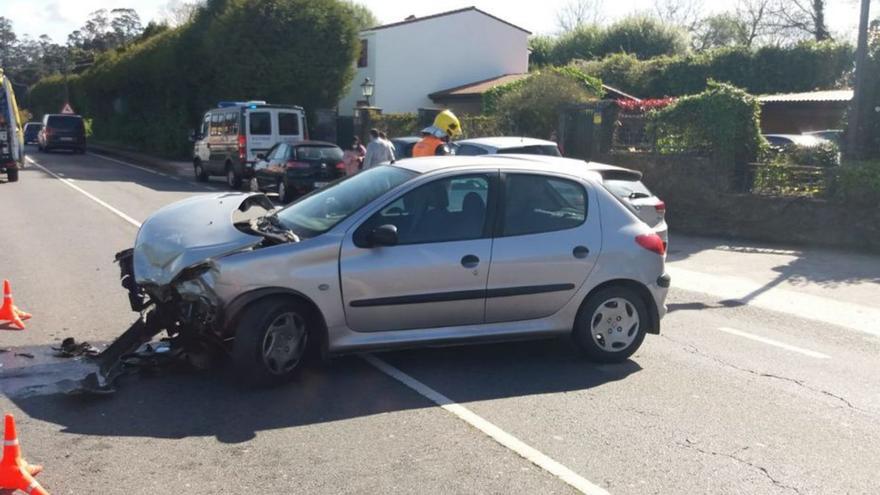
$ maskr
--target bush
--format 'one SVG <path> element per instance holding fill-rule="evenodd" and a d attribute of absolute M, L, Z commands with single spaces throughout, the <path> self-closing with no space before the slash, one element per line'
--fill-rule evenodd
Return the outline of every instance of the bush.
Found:
<path fill-rule="evenodd" d="M 122 51 L 105 53 L 86 71 L 69 79 L 71 102 L 78 112 L 92 119 L 95 139 L 115 142 L 162 155 L 183 157 L 191 153 L 191 145 L 186 141 L 187 130 L 197 125 L 203 112 L 220 100 L 235 99 L 261 99 L 276 103 L 301 104 L 307 111 L 335 106 L 353 77 L 353 62 L 358 51 L 357 34 L 347 6 L 338 0 L 213 0 L 202 7 L 192 21 L 178 28 L 160 32 Z M 64 95 L 64 80 L 56 76 L 41 80 L 30 91 L 32 106 L 38 112 L 57 112 Z"/>
<path fill-rule="evenodd" d="M 682 54 L 688 51 L 688 38 L 685 32 L 679 28 L 669 24 L 665 24 L 653 17 L 639 15 L 625 18 L 609 26 L 601 36 L 596 51 L 601 55 L 621 52 L 631 54 L 640 59 L 646 59 L 664 55 Z"/>
<path fill-rule="evenodd" d="M 835 167 L 840 165 L 840 150 L 837 144 L 830 142 L 823 142 L 814 146 L 789 145 L 779 149 L 768 149 L 768 158 L 772 161 L 783 164 L 792 165 L 820 167 Z"/>
<path fill-rule="evenodd" d="M 593 25 L 580 25 L 574 29 L 563 34 L 553 43 L 550 52 L 550 62 L 555 65 L 563 65 L 572 60 L 579 59 L 591 59 L 601 55 L 599 48 L 604 32 L 600 27 Z"/>
<path fill-rule="evenodd" d="M 421 130 L 417 113 L 390 113 L 373 115 L 370 125 L 384 132 L 390 137 L 397 137 L 419 135 Z M 501 122 L 497 117 L 480 115 L 464 115 L 459 117 L 463 133 L 460 139 L 479 137 L 503 135 L 507 133 L 507 129 L 502 126 Z"/>
<path fill-rule="evenodd" d="M 849 162 L 845 163 L 838 169 L 838 177 L 835 192 L 836 198 L 853 206 L 875 208 L 880 201 L 880 161 Z"/>
<path fill-rule="evenodd" d="M 583 82 L 574 78 L 560 70 L 538 73 L 524 80 L 513 89 L 500 96 L 496 105 L 496 114 L 504 126 L 513 133 L 518 135 L 547 138 L 558 126 L 560 108 L 566 105 L 585 103 L 596 99 L 602 93 L 587 88 Z"/>
<path fill-rule="evenodd" d="M 753 51 L 743 47 L 716 49 L 697 54 L 658 57 L 648 60 L 640 60 L 633 54 L 616 54 L 597 61 L 579 61 L 574 64 L 587 74 L 597 77 L 605 83 L 640 97 L 678 96 L 703 92 L 709 79 L 726 82 L 755 94 L 761 94 L 808 91 L 834 88 L 843 85 L 853 65 L 854 55 L 851 45 L 828 41 L 824 42 L 805 42 L 789 47 L 768 46 Z"/>
<path fill-rule="evenodd" d="M 699 94 L 679 98 L 673 104 L 649 114 L 649 132 L 659 153 L 672 154 L 686 152 L 694 152 L 711 156 L 722 165 L 744 164 L 755 159 L 766 144 L 760 133 L 759 117 L 760 109 L 756 99 L 742 90 L 728 84 L 709 81 L 707 90 Z"/>
<path fill-rule="evenodd" d="M 563 67 L 551 67 L 544 70 L 544 72 L 550 72 L 561 76 L 570 79 L 587 91 L 597 96 L 604 95 L 604 90 L 601 81 L 593 77 L 588 76 L 575 66 L 565 66 Z M 498 103 L 501 97 L 522 87 L 527 84 L 528 76 L 513 82 L 493 87 L 486 91 L 482 97 L 482 105 L 483 113 L 488 114 L 492 114 L 496 112 Z M 541 71 L 536 71 L 531 74 L 536 75 L 541 73 Z"/>

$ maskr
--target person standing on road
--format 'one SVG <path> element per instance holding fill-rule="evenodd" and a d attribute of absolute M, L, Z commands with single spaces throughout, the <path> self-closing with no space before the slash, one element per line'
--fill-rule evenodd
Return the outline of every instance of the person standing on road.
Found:
<path fill-rule="evenodd" d="M 396 149 L 393 143 L 388 139 L 387 134 L 383 131 L 379 131 L 379 139 L 388 150 L 388 152 L 392 158 L 391 158 L 390 162 L 393 163 L 397 160 L 396 153 Z"/>
<path fill-rule="evenodd" d="M 393 162 L 394 158 L 393 147 L 390 146 L 390 143 L 381 139 L 379 131 L 374 128 L 369 131 L 371 140 L 367 147 L 362 169 L 365 170 L 386 162 Z"/>
<path fill-rule="evenodd" d="M 451 149 L 448 144 L 452 139 L 462 134 L 461 126 L 457 117 L 449 110 L 444 110 L 437 115 L 434 120 L 433 125 L 422 130 L 422 139 L 413 146 L 413 157 L 439 156 L 451 154 Z"/>

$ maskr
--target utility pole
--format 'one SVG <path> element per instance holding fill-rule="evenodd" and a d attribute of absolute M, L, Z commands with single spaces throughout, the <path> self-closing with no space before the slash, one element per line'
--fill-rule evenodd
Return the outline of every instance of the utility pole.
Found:
<path fill-rule="evenodd" d="M 861 147 L 863 143 L 865 105 L 869 103 L 864 100 L 867 65 L 867 43 L 870 0 L 861 0 L 861 9 L 856 56 L 856 60 L 854 94 L 852 99 L 847 130 L 847 155 L 857 158 L 861 156 Z"/>

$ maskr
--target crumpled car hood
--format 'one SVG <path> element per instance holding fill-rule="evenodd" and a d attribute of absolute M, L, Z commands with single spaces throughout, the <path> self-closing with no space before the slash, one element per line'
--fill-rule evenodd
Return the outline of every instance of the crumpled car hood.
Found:
<path fill-rule="evenodd" d="M 182 271 L 201 262 L 255 246 L 262 241 L 263 237 L 247 234 L 237 229 L 233 223 L 233 215 L 237 210 L 244 211 L 254 204 L 270 211 L 275 207 L 264 194 L 250 193 L 221 193 L 196 196 L 173 203 L 158 210 L 143 223 L 137 235 L 133 259 L 135 279 L 139 285 L 167 285 Z"/>

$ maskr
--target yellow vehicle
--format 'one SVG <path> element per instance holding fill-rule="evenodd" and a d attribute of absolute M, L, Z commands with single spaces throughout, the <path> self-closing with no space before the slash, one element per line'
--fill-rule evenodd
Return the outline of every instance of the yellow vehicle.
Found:
<path fill-rule="evenodd" d="M 2 69 L 0 69 L 0 174 L 5 173 L 9 182 L 17 182 L 19 171 L 23 166 L 24 160 L 24 152 L 23 135 L 20 116 L 11 81 L 5 76 Z"/>

